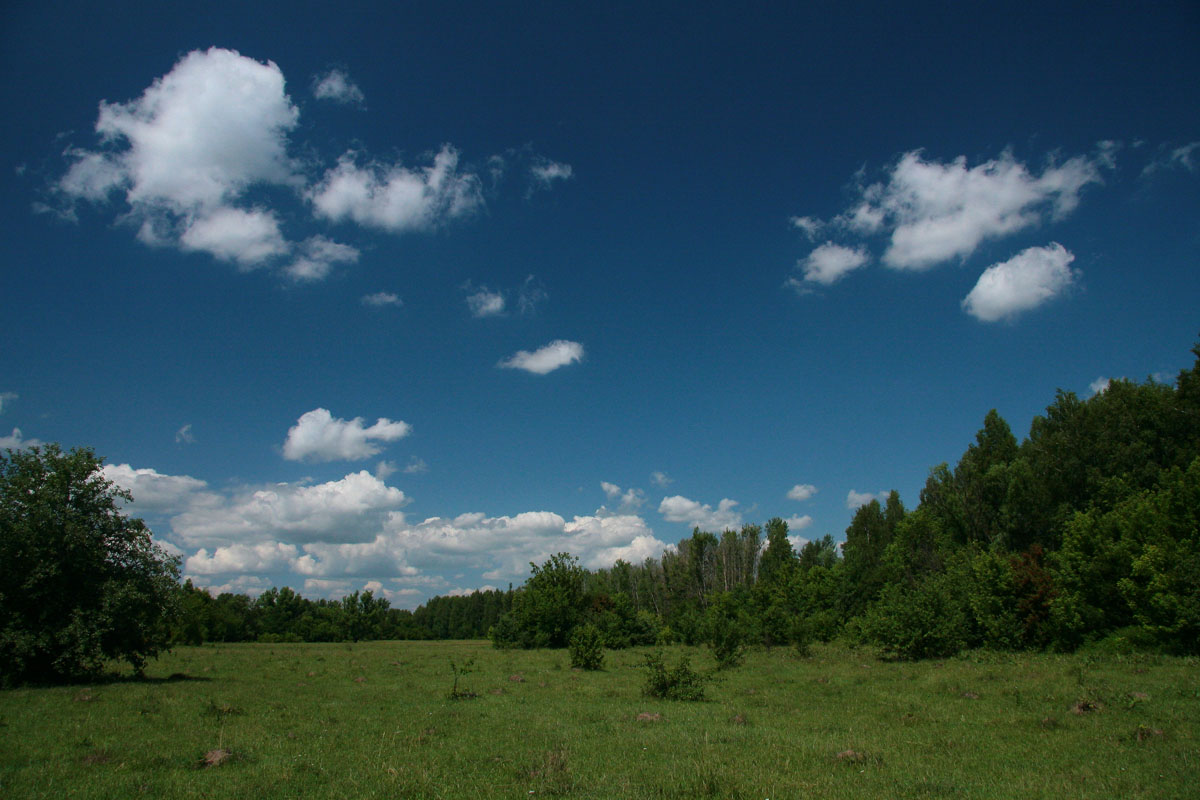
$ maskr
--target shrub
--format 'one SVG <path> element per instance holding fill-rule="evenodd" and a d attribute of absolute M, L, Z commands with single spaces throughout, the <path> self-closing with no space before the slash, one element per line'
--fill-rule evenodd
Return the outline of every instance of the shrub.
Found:
<path fill-rule="evenodd" d="M 682 655 L 676 668 L 668 669 L 665 664 L 662 651 L 658 650 L 646 655 L 647 679 L 642 693 L 647 696 L 664 699 L 697 701 L 704 699 L 706 678 L 692 669 L 687 654 Z"/>
<path fill-rule="evenodd" d="M 568 643 L 569 654 L 572 667 L 588 670 L 598 670 L 602 668 L 604 657 L 604 643 L 603 636 L 598 628 L 590 623 L 576 627 Z"/>

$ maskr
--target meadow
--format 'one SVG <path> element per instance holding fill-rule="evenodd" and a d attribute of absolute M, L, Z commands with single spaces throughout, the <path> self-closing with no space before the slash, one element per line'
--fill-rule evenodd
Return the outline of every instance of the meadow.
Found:
<path fill-rule="evenodd" d="M 953 659 L 912 663 L 880 661 L 871 650 L 818 644 L 806 658 L 787 648 L 752 651 L 740 667 L 715 673 L 703 702 L 680 702 L 644 697 L 644 650 L 608 651 L 603 671 L 572 671 L 565 651 L 502 651 L 474 641 L 211 645 L 179 648 L 150 664 L 145 680 L 127 678 L 86 686 L 24 688 L 0 692 L 0 796 L 7 798 L 508 798 L 542 796 L 589 798 L 1191 798 L 1200 782 L 1200 670 L 1196 659 L 1105 653 L 1065 655 L 974 652 Z M 665 651 L 670 665 L 686 652 L 700 671 L 715 667 L 707 651 L 673 646 Z M 452 700 L 453 670 L 473 660 L 456 687 L 465 696 Z"/>

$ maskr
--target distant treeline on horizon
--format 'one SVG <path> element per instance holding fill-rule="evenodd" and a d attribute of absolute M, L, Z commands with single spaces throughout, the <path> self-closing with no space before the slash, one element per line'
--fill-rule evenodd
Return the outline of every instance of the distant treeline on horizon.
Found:
<path fill-rule="evenodd" d="M 234 593 L 215 597 L 187 582 L 175 637 L 178 643 L 490 638 L 500 647 L 564 646 L 576 626 L 595 625 L 611 648 L 679 641 L 689 644 L 798 645 L 840 637 L 881 647 L 885 653 L 906 658 L 941 657 L 974 647 L 1071 650 L 1096 641 L 1113 648 L 1200 653 L 1200 351 L 1192 368 L 1181 372 L 1174 384 L 1117 380 L 1086 400 L 1061 390 L 1019 444 L 1005 420 L 993 409 L 956 465 L 933 466 L 915 508 L 907 509 L 896 492 L 857 509 L 840 550 L 828 534 L 794 551 L 783 519 L 716 533 L 698 530 L 658 557 L 589 572 L 565 552 L 538 566 L 523 587 L 435 597 L 413 611 L 394 609 L 368 591 L 337 600 L 307 600 L 288 588 L 268 590 L 255 599 Z"/>

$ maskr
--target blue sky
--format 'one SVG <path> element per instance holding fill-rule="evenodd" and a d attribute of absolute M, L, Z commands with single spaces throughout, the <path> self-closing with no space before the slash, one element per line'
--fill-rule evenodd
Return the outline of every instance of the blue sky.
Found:
<path fill-rule="evenodd" d="M 1172 379 L 1200 331 L 1200 10 L 1185 1 L 1118 11 L 1092 4 L 905 4 L 883 12 L 874 4 L 567 4 L 206 3 L 202 13 L 182 6 L 11 2 L 2 11 L 3 260 L 0 267 L 0 447 L 52 442 L 93 447 L 155 533 L 199 585 L 255 593 L 274 584 L 333 598 L 366 586 L 409 608 L 430 596 L 523 581 L 528 563 L 567 549 L 591 567 L 654 555 L 692 531 L 785 517 L 798 539 L 843 534 L 856 504 L 893 487 L 913 506 L 930 466 L 957 459 L 994 406 L 1021 437 L 1060 387 L 1087 397 L 1111 377 Z"/>

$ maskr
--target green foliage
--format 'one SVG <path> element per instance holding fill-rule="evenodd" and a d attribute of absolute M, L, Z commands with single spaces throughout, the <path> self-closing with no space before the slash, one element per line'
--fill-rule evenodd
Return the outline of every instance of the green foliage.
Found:
<path fill-rule="evenodd" d="M 662 649 L 645 654 L 645 664 L 647 671 L 643 694 L 649 697 L 674 700 L 697 701 L 705 699 L 705 685 L 707 681 L 705 677 L 691 668 L 689 659 L 686 653 L 681 655 L 678 664 L 673 668 L 667 668 L 664 659 Z"/>
<path fill-rule="evenodd" d="M 890 583 L 879 600 L 861 620 L 862 633 L 866 640 L 879 646 L 888 655 L 908 660 L 952 656 L 968 646 L 971 641 L 970 619 L 965 590 L 969 584 L 961 564 L 953 570 L 928 576 L 913 588 Z"/>
<path fill-rule="evenodd" d="M 602 633 L 595 625 L 588 623 L 577 627 L 574 631 L 568 644 L 569 657 L 572 667 L 588 670 L 598 670 L 602 668 L 604 660 L 604 639 Z"/>
<path fill-rule="evenodd" d="M 0 681 L 7 683 L 34 680 L 58 680 L 94 677 L 111 658 L 127 661 L 137 672 L 170 643 L 170 624 L 179 600 L 177 561 L 154 544 L 144 522 L 122 515 L 118 501 L 132 499 L 100 473 L 101 461 L 87 448 L 64 452 L 54 444 L 0 454 Z"/>
<path fill-rule="evenodd" d="M 747 643 L 753 634 L 755 621 L 748 611 L 746 602 L 732 593 L 722 593 L 708 609 L 705 622 L 707 643 L 717 663 L 718 669 L 728 669 L 738 666 L 744 658 Z"/>
<path fill-rule="evenodd" d="M 532 576 L 514 597 L 512 609 L 492 628 L 491 637 L 497 647 L 539 648 L 544 647 L 565 648 L 572 631 L 581 620 L 585 612 L 584 571 L 576 558 L 567 553 L 560 553 L 552 556 L 541 566 L 531 563 Z"/>

